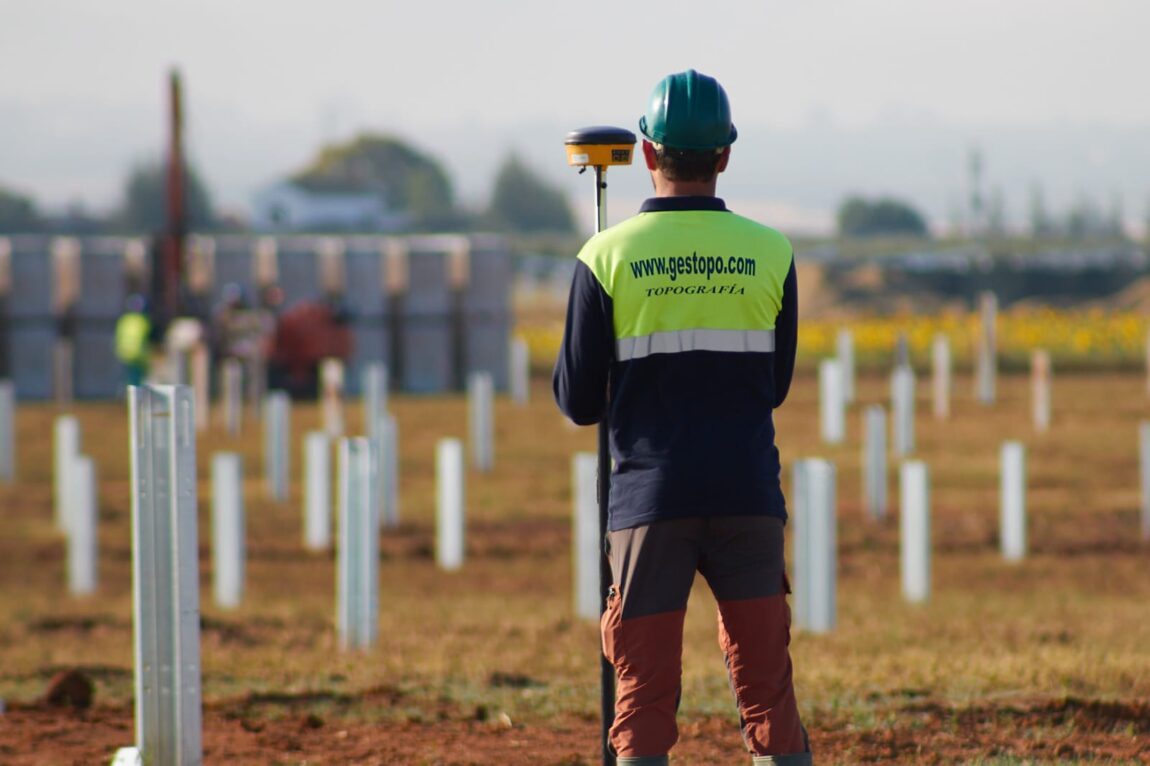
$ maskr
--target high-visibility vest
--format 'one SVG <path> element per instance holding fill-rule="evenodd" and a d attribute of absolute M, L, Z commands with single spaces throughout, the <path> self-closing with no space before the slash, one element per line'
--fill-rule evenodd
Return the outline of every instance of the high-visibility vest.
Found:
<path fill-rule="evenodd" d="M 773 352 L 775 322 L 782 303 L 783 286 L 792 262 L 792 247 L 785 235 L 733 213 L 698 210 L 640 213 L 592 238 L 579 255 L 612 300 L 618 362 L 624 362 L 651 354 L 693 350 Z"/>
<path fill-rule="evenodd" d="M 140 363 L 146 360 L 148 356 L 148 339 L 150 332 L 150 322 L 146 316 L 140 313 L 126 313 L 120 317 L 117 323 L 115 333 L 115 348 L 117 359 L 126 364 Z"/>

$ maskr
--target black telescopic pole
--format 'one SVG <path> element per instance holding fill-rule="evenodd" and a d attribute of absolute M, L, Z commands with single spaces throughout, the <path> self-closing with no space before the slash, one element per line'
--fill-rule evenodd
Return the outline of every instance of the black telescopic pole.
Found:
<path fill-rule="evenodd" d="M 606 126 L 594 126 L 568 132 L 565 142 L 568 165 L 580 167 L 580 174 L 588 167 L 594 168 L 595 180 L 596 234 L 607 228 L 606 201 L 606 171 L 610 165 L 631 165 L 636 136 L 626 129 Z M 609 445 L 609 395 L 608 391 L 608 411 L 604 413 L 598 429 L 597 493 L 600 542 L 605 546 L 607 532 L 611 468 Z M 601 735 L 602 765 L 616 766 L 616 757 L 610 748 L 609 733 L 614 721 L 616 675 L 614 667 L 600 651 L 601 686 Z M 605 612 L 612 579 L 610 564 L 605 549 L 601 549 L 599 570 L 600 616 Z"/>
<path fill-rule="evenodd" d="M 607 531 L 611 467 L 609 444 L 609 434 L 608 409 L 598 426 L 597 496 L 599 523 L 599 539 L 601 543 L 606 540 Z M 614 721 L 615 695 L 615 668 L 601 651 L 600 660 L 601 682 L 601 723 L 602 761 L 605 766 L 616 766 L 616 757 L 610 746 L 609 733 Z M 606 228 L 606 167 L 595 165 L 596 209 L 596 234 Z M 600 557 L 599 576 L 600 606 L 601 614 L 605 611 L 613 574 L 605 550 Z"/>

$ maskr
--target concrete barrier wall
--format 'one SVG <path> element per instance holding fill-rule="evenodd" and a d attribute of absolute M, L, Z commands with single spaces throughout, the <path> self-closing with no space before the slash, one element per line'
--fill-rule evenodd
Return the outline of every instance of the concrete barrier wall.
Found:
<path fill-rule="evenodd" d="M 347 375 L 350 394 L 356 394 L 361 371 L 368 362 L 382 361 L 393 370 L 392 381 L 396 390 L 432 394 L 458 389 L 469 372 L 491 371 L 498 389 L 507 387 L 507 349 L 511 331 L 510 290 L 512 261 L 504 240 L 495 236 L 420 236 L 393 238 L 367 236 L 332 238 L 304 236 L 269 238 L 241 235 L 215 237 L 206 297 L 216 306 L 223 286 L 232 281 L 245 287 L 250 300 L 258 297 L 257 275 L 267 274 L 269 244 L 275 243 L 271 266 L 285 294 L 284 307 L 323 295 L 324 264 L 335 260 L 342 274 L 343 296 L 352 314 L 354 349 Z M 80 291 L 71 309 L 72 322 L 63 322 L 54 302 L 56 279 L 51 256 L 53 237 L 26 236 L 9 239 L 10 289 L 0 304 L 6 335 L 9 369 L 20 399 L 46 399 L 52 396 L 52 345 L 69 325 L 74 331 L 74 390 L 79 399 L 105 399 L 120 396 L 124 375 L 114 354 L 114 329 L 129 289 L 126 253 L 134 240 L 114 237 L 80 237 Z M 464 253 L 466 280 L 458 280 L 459 253 Z M 404 278 L 395 281 L 396 261 Z"/>

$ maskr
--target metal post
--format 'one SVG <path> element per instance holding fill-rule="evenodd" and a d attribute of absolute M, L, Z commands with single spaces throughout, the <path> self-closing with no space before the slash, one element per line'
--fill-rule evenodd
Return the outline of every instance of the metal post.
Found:
<path fill-rule="evenodd" d="M 145 763 L 178 766 L 199 766 L 202 762 L 201 731 L 201 673 L 200 668 L 194 405 L 191 389 L 184 386 L 130 386 L 133 549 L 133 582 L 137 745 Z"/>
<path fill-rule="evenodd" d="M 895 369 L 891 379 L 891 387 L 894 446 L 895 454 L 901 458 L 910 455 L 915 450 L 915 378 L 913 370 L 908 366 L 900 366 Z"/>
<path fill-rule="evenodd" d="M 835 359 L 825 359 L 820 362 L 819 371 L 820 410 L 821 435 L 824 442 L 830 444 L 840 444 L 845 438 L 845 383 L 841 363 Z"/>
<path fill-rule="evenodd" d="M 929 599 L 931 588 L 931 557 L 929 483 L 927 466 L 922 461 L 907 461 L 902 464 L 900 472 L 900 553 L 903 597 L 910 602 L 923 602 Z"/>
<path fill-rule="evenodd" d="M 304 496 L 304 547 L 312 551 L 327 551 L 331 545 L 331 451 L 329 438 L 324 431 L 311 431 L 306 436 L 304 442 L 305 485 Z"/>
<path fill-rule="evenodd" d="M 846 403 L 853 403 L 856 398 L 856 378 L 854 340 L 853 333 L 848 329 L 844 328 L 839 330 L 836 340 L 837 350 L 837 359 L 842 370 L 844 397 Z"/>
<path fill-rule="evenodd" d="M 93 462 L 88 456 L 75 456 L 71 473 L 73 485 L 70 489 L 70 511 L 68 535 L 68 574 L 70 593 L 81 596 L 92 594 L 96 589 L 98 580 L 97 569 L 97 484 Z"/>
<path fill-rule="evenodd" d="M 510 365 L 509 376 L 512 401 L 518 405 L 528 404 L 530 384 L 530 361 L 529 348 L 526 340 L 521 337 L 516 337 L 511 341 L 510 354 Z"/>
<path fill-rule="evenodd" d="M 1021 561 L 1027 554 L 1026 481 L 1025 449 L 1021 442 L 1007 441 L 1002 444 L 1000 456 L 1001 466 L 1000 507 L 1001 549 L 1003 557 L 1009 561 Z"/>
<path fill-rule="evenodd" d="M 0 482 L 10 484 L 15 482 L 16 471 L 15 436 L 16 405 L 14 385 L 10 380 L 0 379 Z"/>
<path fill-rule="evenodd" d="M 935 335 L 932 346 L 932 361 L 933 413 L 935 418 L 941 420 L 949 419 L 950 413 L 951 385 L 951 354 L 949 340 L 946 335 L 940 333 Z"/>
<path fill-rule="evenodd" d="M 995 404 L 996 394 L 997 341 L 996 331 L 997 317 L 997 297 L 991 292 L 984 292 L 979 295 L 980 315 L 980 331 L 976 364 L 976 392 L 979 402 L 985 405 Z"/>
<path fill-rule="evenodd" d="M 462 443 L 457 439 L 443 439 L 438 443 L 436 468 L 437 482 L 436 545 L 436 560 L 440 568 L 451 571 L 461 568 L 464 558 L 465 547 L 464 536 L 464 476 Z"/>
<path fill-rule="evenodd" d="M 379 443 L 381 467 L 381 495 L 382 513 L 381 524 L 386 528 L 396 528 L 399 523 L 399 434 L 397 420 L 393 415 L 385 415 L 381 421 Z"/>
<path fill-rule="evenodd" d="M 70 513 L 72 506 L 70 495 L 75 483 L 73 472 L 75 462 L 80 453 L 80 436 L 79 425 L 75 417 L 68 415 L 56 417 L 54 432 L 54 501 L 56 528 L 61 531 L 68 531 L 70 527 Z"/>
<path fill-rule="evenodd" d="M 598 533 L 595 489 L 597 458 L 593 453 L 577 453 L 572 460 L 573 506 L 573 570 L 575 611 L 578 616 L 589 620 L 598 618 L 600 614 L 598 587 L 598 562 L 602 554 L 602 541 Z"/>
<path fill-rule="evenodd" d="M 212 522 L 214 593 L 216 604 L 224 608 L 237 608 L 242 600 L 245 581 L 245 512 L 243 498 L 243 473 L 241 456 L 235 453 L 218 453 L 213 456 L 211 473 L 212 489 Z"/>
<path fill-rule="evenodd" d="M 378 438 L 380 434 L 381 421 L 387 411 L 388 389 L 388 370 L 382 363 L 374 362 L 367 365 L 361 375 L 361 382 L 364 424 L 363 433 L 370 438 Z"/>
<path fill-rule="evenodd" d="M 1032 412 L 1035 428 L 1040 434 L 1049 430 L 1051 418 L 1051 396 L 1052 374 L 1050 354 L 1044 350 L 1035 350 L 1032 355 Z"/>
<path fill-rule="evenodd" d="M 1141 487 L 1141 536 L 1143 541 L 1150 541 L 1150 421 L 1142 421 L 1139 426 L 1139 456 Z"/>
<path fill-rule="evenodd" d="M 493 430 L 493 379 L 489 372 L 475 372 L 468 377 L 469 438 L 474 468 L 482 472 L 492 471 L 494 459 Z"/>
<path fill-rule="evenodd" d="M 882 405 L 870 405 L 864 411 L 863 477 L 863 500 L 868 517 L 875 521 L 880 521 L 886 517 L 888 503 L 887 492 L 887 457 L 886 412 Z"/>
<path fill-rule="evenodd" d="M 794 468 L 794 490 L 796 510 L 795 529 L 795 587 L 796 623 L 805 629 L 815 633 L 829 632 L 835 626 L 836 606 L 837 552 L 835 470 L 834 464 L 820 458 L 796 461 Z"/>
<path fill-rule="evenodd" d="M 291 403 L 289 395 L 284 391 L 271 391 L 265 398 L 264 439 L 264 460 L 265 480 L 268 493 L 273 499 L 282 502 L 287 500 L 289 495 L 291 430 L 290 421 Z"/>
<path fill-rule="evenodd" d="M 376 512 L 378 487 L 377 476 L 378 457 L 374 453 L 372 442 L 364 437 L 341 439 L 339 443 L 339 510 L 340 516 L 338 562 L 338 610 L 337 619 L 341 647 L 367 649 L 374 645 L 378 630 L 378 561 L 379 555 Z"/>

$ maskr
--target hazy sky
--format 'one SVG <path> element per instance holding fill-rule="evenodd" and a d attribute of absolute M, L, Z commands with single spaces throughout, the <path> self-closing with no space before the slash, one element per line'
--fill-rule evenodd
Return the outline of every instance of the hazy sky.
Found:
<path fill-rule="evenodd" d="M 364 128 L 398 132 L 446 161 L 464 200 L 479 202 L 500 159 L 514 146 L 559 178 L 563 130 L 591 122 L 634 126 L 653 84 L 667 72 L 693 67 L 720 78 L 730 95 L 742 153 L 755 153 L 768 139 L 820 130 L 834 135 L 869 134 L 885 125 L 958 131 L 1104 127 L 1132 136 L 1149 129 L 1150 1 L 1136 0 L 723 0 L 647 3 L 599 0 L 565 3 L 525 0 L 478 2 L 343 0 L 315 3 L 262 0 L 99 0 L 0 0 L 0 180 L 54 206 L 76 198 L 99 208 L 114 205 L 129 163 L 159 151 L 163 133 L 164 73 L 177 64 L 185 76 L 190 147 L 217 198 L 230 205 L 245 205 L 252 190 L 303 164 L 324 140 L 345 138 Z M 785 202 L 794 196 L 765 179 L 736 182 L 744 196 Z M 628 190 L 637 195 L 644 182 L 637 170 Z"/>

